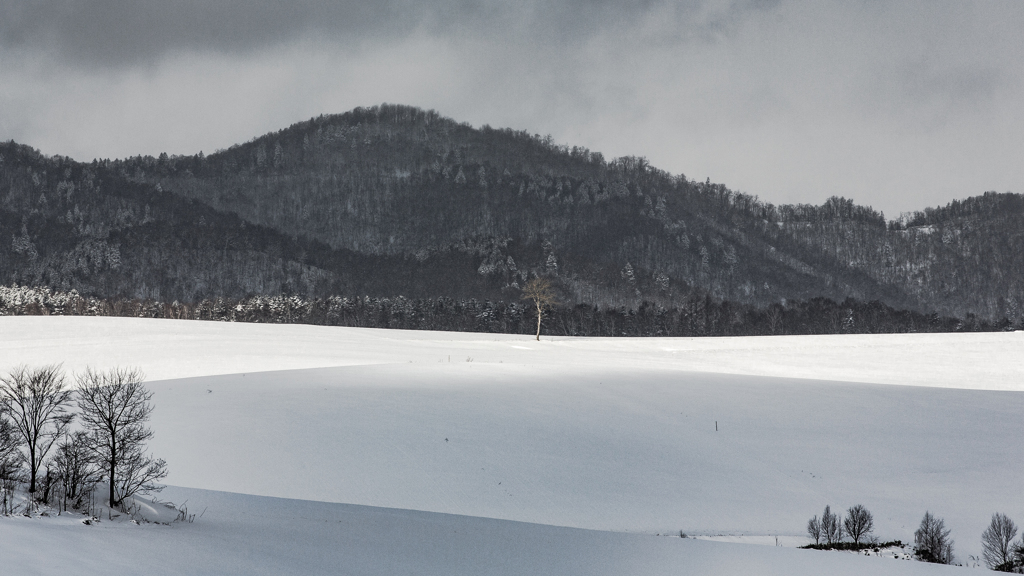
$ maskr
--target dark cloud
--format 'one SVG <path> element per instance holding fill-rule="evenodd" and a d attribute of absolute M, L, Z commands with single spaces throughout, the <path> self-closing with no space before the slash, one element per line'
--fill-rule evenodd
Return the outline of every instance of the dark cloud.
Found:
<path fill-rule="evenodd" d="M 308 0 L 290 0 L 286 2 L 245 0 L 171 0 L 149 1 L 125 0 L 25 0 L 17 2 L 6 2 L 0 10 L 0 40 L 6 48 L 46 49 L 66 59 L 111 65 L 151 60 L 168 51 L 185 49 L 197 51 L 244 51 L 278 43 L 315 31 L 356 38 L 366 34 L 379 35 L 403 34 L 415 20 L 416 3 L 404 0 L 319 2 Z"/>
<path fill-rule="evenodd" d="M 750 11 L 771 8 L 776 0 L 742 0 L 722 2 L 695 0 L 668 2 L 657 0 L 571 0 L 508 2 L 493 0 L 287 0 L 20 0 L 0 4 L 0 46 L 10 50 L 45 51 L 67 61 L 104 66 L 117 66 L 151 62 L 172 51 L 248 52 L 308 37 L 330 40 L 342 45 L 404 37 L 416 30 L 439 36 L 466 35 L 499 38 L 517 37 L 557 45 L 584 42 L 595 34 L 628 30 L 655 12 L 678 35 L 726 33 L 737 18 Z"/>

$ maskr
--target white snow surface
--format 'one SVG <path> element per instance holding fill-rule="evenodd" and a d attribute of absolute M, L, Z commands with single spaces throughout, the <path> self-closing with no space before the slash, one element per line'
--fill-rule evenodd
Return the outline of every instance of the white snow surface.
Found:
<path fill-rule="evenodd" d="M 143 368 L 151 380 L 290 369 L 404 363 L 462 362 L 471 357 L 475 363 L 509 363 L 540 367 L 548 365 L 629 368 L 645 368 L 873 383 L 998 390 L 1024 390 L 1023 332 L 930 334 L 724 337 L 708 338 L 601 338 L 545 337 L 539 342 L 521 335 L 421 331 L 120 318 L 19 316 L 0 318 L 0 368 L 18 363 L 39 364 L 60 360 L 72 372 L 88 366 L 135 365 Z"/>
<path fill-rule="evenodd" d="M 831 574 L 838 576 L 940 575 L 956 573 L 954 568 L 888 558 L 705 541 L 585 530 L 453 515 L 261 497 L 171 487 L 164 494 L 189 501 L 206 512 L 192 524 L 153 525 L 102 520 L 97 525 L 83 526 L 79 517 L 39 518 L 0 518 L 0 560 L 5 574 L 170 575 L 338 575 L 495 576 L 499 575 L 618 576 L 740 575 L 793 576 Z"/>
<path fill-rule="evenodd" d="M 194 524 L 142 525 L 105 521 L 86 527 L 75 517 L 40 519 L 0 518 L 0 559 L 6 574 L 232 575 L 391 574 L 454 576 L 525 575 L 550 574 L 562 576 L 677 576 L 690 574 L 788 576 L 831 574 L 839 576 L 955 574 L 953 568 L 882 558 L 857 557 L 852 554 L 574 529 L 416 511 L 263 497 L 169 487 L 165 495 L 188 501 L 206 512 Z"/>
<path fill-rule="evenodd" d="M 837 511 L 859 503 L 874 511 L 878 538 L 910 540 L 925 510 L 945 519 L 963 562 L 980 552 L 980 534 L 997 510 L 1024 522 L 1024 445 L 1018 439 L 1024 420 L 1022 333 L 681 339 L 532 338 L 523 336 L 104 318 L 0 317 L 0 368 L 63 361 L 67 369 L 137 365 L 150 376 L 154 399 L 152 451 L 169 462 L 171 487 L 160 498 L 190 499 L 190 511 L 209 510 L 193 524 L 84 526 L 66 519 L 0 518 L 0 557 L 16 549 L 14 567 L 45 559 L 56 574 L 70 557 L 88 550 L 99 574 L 117 542 L 130 542 L 132 552 L 115 560 L 144 573 L 555 574 L 786 574 L 931 573 L 942 568 L 915 562 L 662 536 L 680 533 L 737 542 L 799 544 L 807 520 L 829 504 Z"/>

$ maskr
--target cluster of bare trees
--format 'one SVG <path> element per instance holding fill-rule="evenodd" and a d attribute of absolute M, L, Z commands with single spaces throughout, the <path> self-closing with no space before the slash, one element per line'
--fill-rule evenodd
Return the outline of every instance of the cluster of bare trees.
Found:
<path fill-rule="evenodd" d="M 107 481 L 109 506 L 113 509 L 135 494 L 153 492 L 162 488 L 155 483 L 167 475 L 166 462 L 145 453 L 146 443 L 154 434 L 146 425 L 152 411 L 151 394 L 143 384 L 144 376 L 138 369 L 115 368 L 105 372 L 88 369 L 74 376 L 74 387 L 59 364 L 34 368 L 18 367 L 0 378 L 0 513 L 11 514 L 15 509 L 14 494 L 20 485 L 26 485 L 29 507 L 39 503 L 52 503 L 63 509 L 80 507 L 100 482 Z"/>
<path fill-rule="evenodd" d="M 815 516 L 808 521 L 807 532 L 814 541 L 813 548 L 858 550 L 869 547 L 879 546 L 878 540 L 873 536 L 874 526 L 873 515 L 862 505 L 858 504 L 848 509 L 845 517 L 832 512 L 830 506 L 826 506 L 821 517 Z M 945 528 L 944 521 L 926 512 L 919 528 L 915 533 L 914 551 L 921 561 L 948 564 L 953 562 L 953 541 L 950 537 L 950 531 Z M 902 545 L 898 540 L 880 545 Z"/>
<path fill-rule="evenodd" d="M 832 512 L 830 506 L 826 506 L 821 517 L 815 516 L 808 521 L 807 532 L 814 541 L 813 548 L 830 549 L 858 549 L 877 545 L 877 539 L 872 536 L 874 525 L 872 514 L 861 505 L 855 505 L 848 510 L 845 518 Z M 990 569 L 1003 572 L 1024 573 L 1024 536 L 1015 541 L 1018 531 L 1016 524 L 1005 514 L 997 513 L 992 516 L 990 524 L 982 534 L 983 560 Z M 950 564 L 954 561 L 953 549 L 954 545 L 950 529 L 946 528 L 944 520 L 926 512 L 914 534 L 914 552 L 920 560 L 933 563 Z M 844 541 L 848 537 L 852 542 Z"/>
<path fill-rule="evenodd" d="M 840 546 L 847 536 L 852 542 L 852 549 L 858 549 L 864 545 L 874 544 L 872 534 L 874 528 L 873 515 L 862 505 L 858 504 L 848 509 L 846 517 L 832 512 L 828 504 L 820 519 L 816 516 L 812 517 L 808 522 L 807 529 L 808 533 L 815 541 L 816 548 L 822 546 L 827 549 L 840 547 L 847 548 L 851 546 Z"/>
<path fill-rule="evenodd" d="M 860 504 L 848 509 L 845 518 L 832 512 L 830 506 L 826 506 L 821 517 L 815 516 L 808 521 L 807 532 L 814 541 L 813 548 L 830 549 L 858 549 L 877 545 L 877 539 L 872 536 L 874 526 L 872 514 Z M 982 559 L 990 569 L 1003 572 L 1024 573 L 1024 536 L 1015 542 L 1018 531 L 1017 525 L 1006 514 L 994 513 L 988 528 L 982 533 Z M 946 528 L 944 520 L 926 512 L 914 534 L 914 552 L 920 560 L 933 563 L 950 564 L 954 561 L 953 549 L 954 545 L 950 529 Z M 852 541 L 844 541 L 844 537 Z"/>

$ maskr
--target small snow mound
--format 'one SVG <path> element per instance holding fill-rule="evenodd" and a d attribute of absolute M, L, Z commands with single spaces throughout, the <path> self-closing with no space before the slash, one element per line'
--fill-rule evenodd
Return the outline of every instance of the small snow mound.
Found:
<path fill-rule="evenodd" d="M 141 521 L 166 524 L 173 522 L 179 518 L 179 509 L 172 503 L 159 501 L 155 498 L 148 498 L 140 496 L 137 496 L 126 499 L 122 504 L 123 509 L 127 511 L 133 522 L 137 524 Z"/>

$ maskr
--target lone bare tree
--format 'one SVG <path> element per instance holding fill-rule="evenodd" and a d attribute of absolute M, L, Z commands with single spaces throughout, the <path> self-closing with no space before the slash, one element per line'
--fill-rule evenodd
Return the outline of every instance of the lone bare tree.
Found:
<path fill-rule="evenodd" d="M 990 569 L 1001 571 L 1010 571 L 1013 567 L 1013 546 L 1012 542 L 1017 533 L 1018 529 L 1014 522 L 1007 516 L 1001 513 L 997 513 L 992 516 L 990 526 L 982 533 L 983 558 Z"/>
<path fill-rule="evenodd" d="M 28 466 L 29 492 L 36 493 L 37 474 L 49 451 L 74 418 L 69 411 L 72 395 L 60 364 L 32 369 L 22 366 L 14 369 L 6 377 L 0 377 L 0 399 L 4 404 L 24 451 L 24 459 Z"/>
<path fill-rule="evenodd" d="M 144 454 L 145 444 L 153 436 L 153 432 L 143 424 L 149 420 L 152 409 L 150 402 L 152 394 L 143 384 L 144 374 L 138 369 L 115 368 L 105 372 L 98 372 L 88 369 L 78 377 L 80 418 L 88 434 L 87 445 L 96 462 L 103 470 L 109 482 L 109 504 L 112 508 L 137 493 L 149 493 L 163 488 L 154 483 L 167 475 L 166 462 Z"/>
<path fill-rule="evenodd" d="M 550 282 L 546 278 L 534 277 L 527 282 L 522 291 L 522 299 L 533 301 L 536 307 L 537 317 L 537 327 L 536 338 L 539 342 L 540 330 L 545 307 L 557 304 L 555 294 Z"/>
<path fill-rule="evenodd" d="M 858 504 L 848 509 L 847 514 L 843 524 L 847 535 L 853 539 L 855 544 L 859 546 L 861 539 L 867 537 L 873 530 L 873 515 L 862 505 Z"/>
<path fill-rule="evenodd" d="M 950 537 L 950 530 L 946 529 L 942 519 L 937 519 L 927 511 L 915 533 L 915 552 L 923 561 L 944 564 L 950 564 L 953 560 L 953 541 Z"/>

